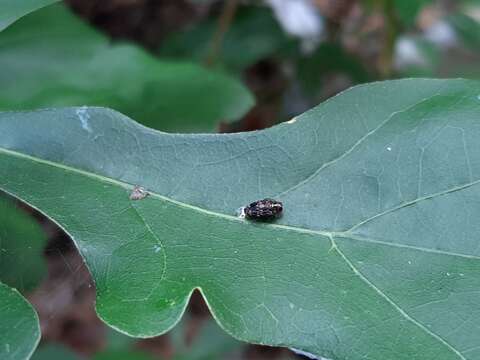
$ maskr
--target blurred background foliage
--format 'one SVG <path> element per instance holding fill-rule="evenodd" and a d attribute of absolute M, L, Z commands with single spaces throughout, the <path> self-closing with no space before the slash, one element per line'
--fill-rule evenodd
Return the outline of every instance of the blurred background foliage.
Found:
<path fill-rule="evenodd" d="M 297 115 L 352 85 L 385 79 L 405 77 L 457 77 L 480 78 L 480 0 L 109 0 L 66 0 L 31 13 L 11 25 L 14 12 L 22 11 L 20 0 L 5 0 L 0 6 L 11 6 L 13 13 L 0 13 L 0 111 L 24 110 L 49 107 L 94 105 L 114 108 L 147 126 L 170 132 L 223 132 L 246 131 L 268 127 Z M 0 200 L 0 280 L 22 291 L 35 306 L 40 316 L 43 340 L 33 359 L 129 359 L 292 359 L 300 357 L 287 350 L 248 345 L 236 341 L 219 329 L 199 295 L 195 294 L 183 321 L 167 335 L 147 340 L 131 339 L 107 328 L 97 317 L 94 310 L 94 284 L 70 240 L 62 231 L 35 211 L 2 196 Z M 56 1 L 42 0 L 45 6 Z"/>

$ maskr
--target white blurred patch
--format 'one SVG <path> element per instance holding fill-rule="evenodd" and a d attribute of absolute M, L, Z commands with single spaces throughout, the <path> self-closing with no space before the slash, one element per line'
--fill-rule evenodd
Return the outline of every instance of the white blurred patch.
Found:
<path fill-rule="evenodd" d="M 92 132 L 92 130 L 89 124 L 90 116 L 88 113 L 88 107 L 84 106 L 80 108 L 77 108 L 76 113 L 81 123 L 82 128 L 88 132 Z"/>
<path fill-rule="evenodd" d="M 297 354 L 302 355 L 314 360 L 329 360 L 324 358 L 323 358 L 304 351 L 293 348 L 290 348 L 290 350 Z"/>
<path fill-rule="evenodd" d="M 431 26 L 426 30 L 424 35 L 426 39 L 439 46 L 443 48 L 446 48 L 454 46 L 458 43 L 458 41 L 456 33 L 452 26 L 448 23 L 444 21 L 437 21 Z"/>
<path fill-rule="evenodd" d="M 395 68 L 401 68 L 414 65 L 420 66 L 424 66 L 428 63 L 424 56 L 413 39 L 404 37 L 402 37 L 396 42 L 395 51 Z"/>
<path fill-rule="evenodd" d="M 265 0 L 266 2 L 273 10 L 277 19 L 285 31 L 293 36 L 302 39 L 302 46 L 305 51 L 312 51 L 320 41 L 324 28 L 324 20 L 311 0 Z"/>
<path fill-rule="evenodd" d="M 472 2 L 472 4 L 465 4 L 463 7 L 463 13 L 466 14 L 477 21 L 478 22 L 480 22 L 480 7 L 479 5 Z"/>
<path fill-rule="evenodd" d="M 238 217 L 242 219 L 244 219 L 246 216 L 245 211 L 245 207 L 241 207 L 237 209 L 236 212 L 237 217 Z"/>

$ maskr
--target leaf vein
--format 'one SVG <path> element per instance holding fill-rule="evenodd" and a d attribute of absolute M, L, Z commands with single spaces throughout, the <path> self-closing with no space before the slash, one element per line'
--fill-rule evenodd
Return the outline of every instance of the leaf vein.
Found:
<path fill-rule="evenodd" d="M 395 207 L 386 210 L 382 212 L 368 218 L 352 226 L 348 229 L 343 232 L 350 233 L 359 227 L 369 222 L 378 218 L 394 212 L 399 210 L 405 207 L 411 206 L 418 203 L 423 201 L 432 199 L 436 197 L 442 196 L 474 186 L 480 184 L 480 179 L 461 185 L 456 186 L 439 192 L 416 198 L 410 201 L 404 202 Z"/>
<path fill-rule="evenodd" d="M 421 247 L 404 244 L 395 243 L 374 239 L 358 236 L 352 234 L 341 232 L 336 233 L 330 233 L 330 235 L 341 238 L 345 238 L 361 242 L 369 243 L 387 246 L 400 248 L 404 248 L 417 251 L 435 254 L 441 255 L 452 256 L 470 259 L 476 260 L 480 260 L 480 256 L 470 255 L 435 249 L 432 249 Z"/>
<path fill-rule="evenodd" d="M 335 250 L 351 269 L 356 275 L 379 295 L 391 305 L 406 319 L 428 334 L 434 338 L 463 360 L 467 360 L 462 354 L 444 339 L 429 329 L 421 323 L 412 317 L 407 313 L 398 305 L 370 281 L 365 275 L 361 273 L 342 251 L 340 249 L 337 245 L 333 237 L 329 236 L 332 243 L 332 246 Z"/>
<path fill-rule="evenodd" d="M 307 183 L 314 178 L 325 169 L 331 166 L 340 161 L 347 156 L 352 153 L 367 139 L 378 131 L 387 124 L 397 115 L 408 111 L 423 103 L 432 99 L 439 94 L 435 94 L 422 99 L 409 106 L 404 109 L 393 112 L 383 121 L 379 125 L 368 132 L 358 140 L 347 150 L 342 154 L 335 158 L 323 164 L 315 171 L 310 175 L 295 185 L 275 195 L 275 197 L 279 197 L 283 196 Z"/>

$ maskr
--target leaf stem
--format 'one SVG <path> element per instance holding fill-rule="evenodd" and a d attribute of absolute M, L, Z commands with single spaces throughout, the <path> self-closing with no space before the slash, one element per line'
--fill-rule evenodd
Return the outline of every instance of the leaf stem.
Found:
<path fill-rule="evenodd" d="M 223 7 L 222 12 L 219 19 L 217 28 L 212 38 L 210 49 L 210 52 L 206 61 L 206 66 L 211 67 L 215 65 L 218 60 L 221 49 L 225 35 L 230 27 L 233 20 L 235 16 L 238 6 L 239 0 L 226 0 Z"/>
<path fill-rule="evenodd" d="M 394 2 L 390 0 L 384 0 L 381 5 L 384 15 L 385 27 L 385 31 L 383 43 L 378 65 L 380 74 L 383 78 L 391 78 L 393 71 L 394 54 L 395 46 L 399 31 L 399 26 L 398 21 L 396 15 Z"/>

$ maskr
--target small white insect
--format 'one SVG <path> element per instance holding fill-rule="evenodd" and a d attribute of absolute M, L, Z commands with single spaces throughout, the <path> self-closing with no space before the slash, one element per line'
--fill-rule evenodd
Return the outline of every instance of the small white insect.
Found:
<path fill-rule="evenodd" d="M 80 119 L 82 128 L 88 132 L 92 132 L 92 130 L 89 123 L 90 117 L 89 113 L 88 112 L 88 107 L 84 106 L 80 108 L 79 107 L 76 111 L 76 114 L 78 117 Z"/>
<path fill-rule="evenodd" d="M 129 198 L 131 199 L 129 200 L 141 200 L 147 197 L 149 194 L 143 187 L 139 186 L 135 186 L 132 191 Z"/>

